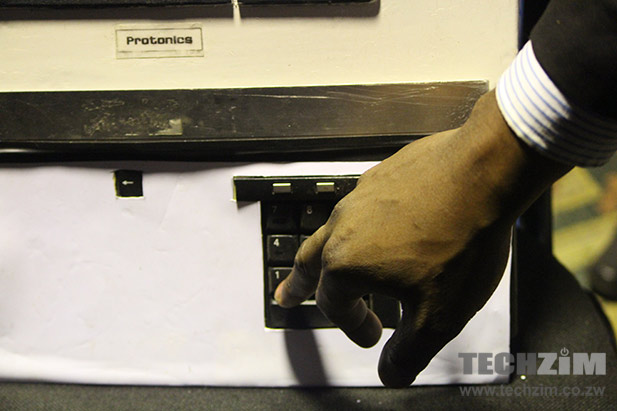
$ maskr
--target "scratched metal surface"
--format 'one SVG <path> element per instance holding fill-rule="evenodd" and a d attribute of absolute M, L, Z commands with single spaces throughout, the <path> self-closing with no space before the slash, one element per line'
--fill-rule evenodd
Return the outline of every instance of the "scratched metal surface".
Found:
<path fill-rule="evenodd" d="M 32 92 L 0 93 L 0 154 L 25 149 L 50 150 L 96 150 L 102 147 L 160 145 L 168 150 L 188 144 L 198 148 L 221 146 L 264 150 L 270 144 L 287 142 L 287 146 L 299 149 L 306 143 L 352 148 L 358 144 L 376 147 L 385 144 L 404 143 L 420 136 L 459 126 L 467 118 L 474 103 L 488 88 L 485 81 L 462 82 L 300 87 L 231 89 L 117 91 L 52 92 Z"/>

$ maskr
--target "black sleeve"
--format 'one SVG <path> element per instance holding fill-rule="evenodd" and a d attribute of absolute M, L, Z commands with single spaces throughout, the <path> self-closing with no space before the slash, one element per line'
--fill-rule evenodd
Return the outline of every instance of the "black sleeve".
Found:
<path fill-rule="evenodd" d="M 617 0 L 553 0 L 548 7 L 532 31 L 530 36 L 536 58 L 560 91 L 575 104 L 599 114 L 617 120 Z"/>

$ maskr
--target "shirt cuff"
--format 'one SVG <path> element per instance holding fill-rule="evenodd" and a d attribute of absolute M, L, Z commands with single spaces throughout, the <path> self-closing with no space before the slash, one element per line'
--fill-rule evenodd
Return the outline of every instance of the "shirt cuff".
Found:
<path fill-rule="evenodd" d="M 607 162 L 617 149 L 617 122 L 602 117 L 578 107 L 566 98 L 550 79 L 536 59 L 531 42 L 527 42 L 511 65 L 501 77 L 497 85 L 497 102 L 504 118 L 514 133 L 528 145 L 554 160 L 571 165 L 584 166 L 598 166 Z"/>

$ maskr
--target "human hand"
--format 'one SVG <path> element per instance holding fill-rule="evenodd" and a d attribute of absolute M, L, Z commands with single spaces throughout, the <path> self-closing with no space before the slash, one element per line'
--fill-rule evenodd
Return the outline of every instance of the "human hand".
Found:
<path fill-rule="evenodd" d="M 400 299 L 403 308 L 402 319 L 382 352 L 378 367 L 381 380 L 386 386 L 401 387 L 409 385 L 442 347 L 459 333 L 468 321 L 485 303 L 496 287 L 504 270 L 509 250 L 511 227 L 515 219 L 536 196 L 565 170 L 531 153 L 513 137 L 497 111 L 493 95 L 489 94 L 476 108 L 470 119 L 462 128 L 437 134 L 410 144 L 363 175 L 356 188 L 337 205 L 327 223 L 302 244 L 297 254 L 292 274 L 276 289 L 275 298 L 283 308 L 295 306 L 314 293 L 319 307 L 326 316 L 360 346 L 371 347 L 381 336 L 382 326 L 377 316 L 367 308 L 361 297 L 369 293 L 379 293 Z M 531 175 L 535 180 L 524 184 L 520 182 Z"/>

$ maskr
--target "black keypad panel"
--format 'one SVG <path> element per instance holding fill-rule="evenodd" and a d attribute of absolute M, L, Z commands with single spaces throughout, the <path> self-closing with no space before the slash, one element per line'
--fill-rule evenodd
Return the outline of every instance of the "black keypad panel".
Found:
<path fill-rule="evenodd" d="M 265 327 L 272 328 L 305 329 L 310 328 L 329 328 L 334 326 L 321 312 L 315 303 L 314 294 L 299 306 L 291 309 L 284 309 L 277 304 L 273 297 L 275 289 L 291 272 L 295 255 L 300 245 L 305 240 L 327 221 L 336 203 L 356 186 L 358 176 L 306 176 L 301 177 L 234 177 L 237 201 L 261 201 L 261 223 L 262 231 L 264 275 Z M 363 296 L 368 305 L 380 318 L 384 327 L 394 328 L 400 317 L 400 306 L 397 300 L 375 294 Z"/>

